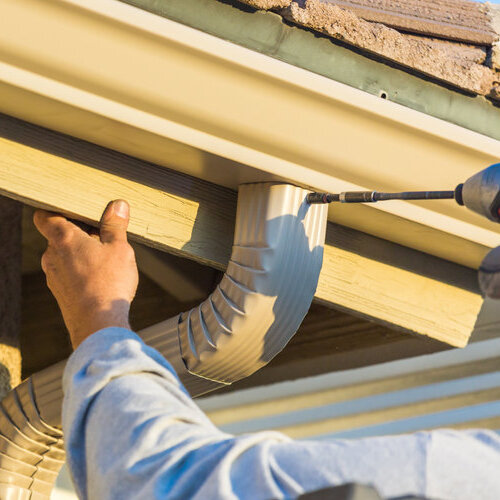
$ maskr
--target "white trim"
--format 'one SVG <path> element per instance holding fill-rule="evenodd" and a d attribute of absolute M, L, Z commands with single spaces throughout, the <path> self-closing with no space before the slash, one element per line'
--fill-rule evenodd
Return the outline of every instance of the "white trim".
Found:
<path fill-rule="evenodd" d="M 234 409 L 242 405 L 262 403 L 264 401 L 273 401 L 277 398 L 286 398 L 319 392 L 339 387 L 345 387 L 369 381 L 380 380 L 389 377 L 396 377 L 429 370 L 473 362 L 500 356 L 500 338 L 481 342 L 471 343 L 464 349 L 456 349 L 364 367 L 295 380 L 237 391 L 226 394 L 219 394 L 199 399 L 198 402 L 204 411 L 210 412 L 227 408 Z"/>

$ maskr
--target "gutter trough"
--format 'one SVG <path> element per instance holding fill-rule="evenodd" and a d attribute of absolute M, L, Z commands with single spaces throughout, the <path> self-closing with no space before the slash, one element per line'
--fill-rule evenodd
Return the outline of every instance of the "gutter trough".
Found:
<path fill-rule="evenodd" d="M 480 134 L 374 96 L 348 86 L 115 0 L 56 0 L 49 2 L 19 0 L 3 4 L 0 19 L 0 111 L 13 116 L 233 189 L 243 183 L 278 181 L 330 192 L 373 189 L 383 191 L 439 189 L 458 183 L 500 159 L 500 142 Z M 392 203 L 386 206 L 330 210 L 329 220 L 470 267 L 477 267 L 488 250 L 500 243 L 500 236 L 493 224 L 459 208 L 438 202 L 421 207 L 418 203 Z M 17 36 L 16 26 L 26 26 L 24 37 Z"/>

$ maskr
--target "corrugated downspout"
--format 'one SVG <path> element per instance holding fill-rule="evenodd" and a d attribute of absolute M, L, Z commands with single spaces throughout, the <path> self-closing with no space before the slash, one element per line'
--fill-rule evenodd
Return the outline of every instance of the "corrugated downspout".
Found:
<path fill-rule="evenodd" d="M 327 213 L 326 205 L 306 205 L 305 200 L 308 191 L 288 184 L 262 183 L 240 186 L 232 255 L 226 273 L 214 292 L 196 308 L 139 332 L 144 341 L 162 353 L 174 367 L 191 395 L 195 397 L 248 376 L 269 362 L 291 339 L 309 308 L 314 295 L 322 263 Z M 35 374 L 7 395 L 0 404 L 0 499 L 7 500 L 49 499 L 54 482 L 65 459 L 61 427 L 62 377 L 64 361 Z"/>

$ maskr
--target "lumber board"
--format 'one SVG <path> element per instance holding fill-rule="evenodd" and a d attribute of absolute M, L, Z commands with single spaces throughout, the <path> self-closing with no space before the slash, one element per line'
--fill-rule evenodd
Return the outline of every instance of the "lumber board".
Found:
<path fill-rule="evenodd" d="M 0 193 L 33 206 L 47 208 L 95 225 L 109 200 L 122 198 L 130 201 L 132 217 L 129 232 L 133 240 L 224 270 L 230 257 L 236 209 L 237 193 L 229 189 L 80 140 L 2 115 L 0 119 Z M 324 262 L 315 297 L 322 304 L 342 309 L 400 330 L 427 336 L 454 346 L 465 346 L 472 331 L 482 304 L 474 270 L 329 222 L 324 255 Z"/>

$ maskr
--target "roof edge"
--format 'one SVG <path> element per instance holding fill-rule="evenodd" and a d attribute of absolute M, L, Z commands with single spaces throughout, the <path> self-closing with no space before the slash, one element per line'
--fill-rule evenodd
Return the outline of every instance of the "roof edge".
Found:
<path fill-rule="evenodd" d="M 414 69 L 359 49 L 332 38 L 325 34 L 314 33 L 299 26 L 293 26 L 283 22 L 283 17 L 277 13 L 266 10 L 255 10 L 255 8 L 269 9 L 289 4 L 291 0 L 242 0 L 254 6 L 245 7 L 243 3 L 235 1 L 230 4 L 216 0 L 172 0 L 160 3 L 149 0 L 120 0 L 125 3 L 181 23 L 334 80 L 405 106 L 500 140 L 500 113 L 496 105 L 484 97 L 468 93 L 441 80 L 417 73 Z"/>
<path fill-rule="evenodd" d="M 41 1 L 34 10 L 28 0 L 19 0 L 5 8 L 0 39 L 2 49 L 0 111 L 232 188 L 243 182 L 280 180 L 327 190 L 364 188 L 421 190 L 423 181 L 426 189 L 453 186 L 500 157 L 500 142 L 414 111 L 322 77 L 113 0 L 56 0 L 49 5 Z M 488 247 L 498 244 L 500 238 L 493 224 L 450 204 L 428 204 L 424 207 L 402 202 L 344 213 L 343 223 L 355 228 L 358 220 L 367 225 L 364 231 L 474 268 Z M 20 19 L 30 27 L 28 36 L 21 38 L 12 35 Z M 476 251 L 461 256 L 458 241 L 476 245 Z M 329 213 L 332 221 L 343 217 L 341 211 Z M 71 30 L 61 45 L 61 35 L 69 25 Z M 123 52 L 123 43 L 135 53 Z"/>

